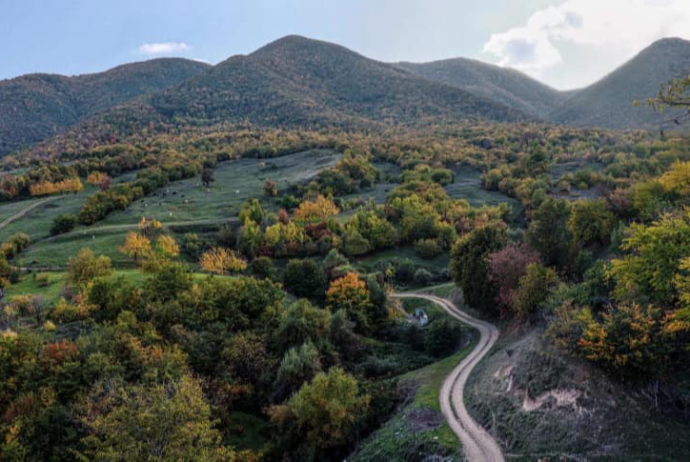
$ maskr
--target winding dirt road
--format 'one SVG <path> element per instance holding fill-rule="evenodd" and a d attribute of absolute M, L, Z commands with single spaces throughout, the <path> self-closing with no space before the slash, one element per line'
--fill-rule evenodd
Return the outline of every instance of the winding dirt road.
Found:
<path fill-rule="evenodd" d="M 462 322 L 477 329 L 480 334 L 480 338 L 475 348 L 452 370 L 443 383 L 440 394 L 440 403 L 441 409 L 449 425 L 461 440 L 465 454 L 469 461 L 503 462 L 504 458 L 500 447 L 494 438 L 469 415 L 463 400 L 465 386 L 468 378 L 473 369 L 490 350 L 498 339 L 499 331 L 495 326 L 487 322 L 475 319 L 457 308 L 453 303 L 445 299 L 431 295 L 419 293 L 397 293 L 393 296 L 400 298 L 422 298 L 433 302 L 440 306 L 450 315 Z"/>

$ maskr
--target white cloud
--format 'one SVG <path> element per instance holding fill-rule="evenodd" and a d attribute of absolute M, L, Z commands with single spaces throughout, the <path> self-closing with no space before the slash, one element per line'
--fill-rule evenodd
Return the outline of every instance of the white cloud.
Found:
<path fill-rule="evenodd" d="M 191 48 L 189 45 L 183 42 L 162 42 L 160 43 L 146 43 L 141 45 L 138 50 L 140 53 L 148 55 L 154 55 L 173 54 L 185 52 L 190 50 Z"/>
<path fill-rule="evenodd" d="M 513 67 L 539 78 L 549 71 L 568 66 L 568 54 L 584 54 L 585 58 L 589 50 L 596 48 L 600 59 L 603 54 L 611 70 L 656 40 L 666 37 L 678 37 L 690 39 L 690 0 L 565 0 L 536 12 L 527 20 L 526 24 L 492 35 L 484 46 L 484 52 L 494 56 L 499 65 Z M 575 67 L 571 72 L 579 72 Z"/>

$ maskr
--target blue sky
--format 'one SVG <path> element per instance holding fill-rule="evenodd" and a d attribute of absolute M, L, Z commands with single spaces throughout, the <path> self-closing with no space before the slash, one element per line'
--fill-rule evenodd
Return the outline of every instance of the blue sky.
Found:
<path fill-rule="evenodd" d="M 0 0 L 0 79 L 32 72 L 50 72 L 70 75 L 104 70 L 119 64 L 161 56 L 182 56 L 215 63 L 235 54 L 244 54 L 286 34 L 297 34 L 339 43 L 372 58 L 387 61 L 427 61 L 460 56 L 476 58 L 519 69 L 558 88 L 571 88 L 590 83 L 611 70 L 652 41 L 665 36 L 690 35 L 690 0 L 307 0 Z"/>

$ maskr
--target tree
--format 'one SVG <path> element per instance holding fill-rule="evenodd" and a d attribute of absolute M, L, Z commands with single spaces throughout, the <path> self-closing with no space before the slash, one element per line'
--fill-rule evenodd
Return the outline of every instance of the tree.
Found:
<path fill-rule="evenodd" d="M 625 375 L 643 374 L 647 378 L 663 376 L 671 366 L 670 357 L 676 347 L 673 330 L 668 328 L 673 318 L 664 316 L 663 311 L 651 305 L 643 306 L 636 303 L 630 303 L 608 308 L 601 316 L 601 321 L 589 318 L 579 342 L 584 357 L 609 369 Z"/>
<path fill-rule="evenodd" d="M 522 317 L 526 317 L 535 312 L 544 301 L 546 301 L 557 285 L 559 280 L 557 274 L 553 269 L 545 267 L 539 263 L 530 263 L 526 268 L 525 274 L 520 278 L 518 287 L 514 291 L 511 298 L 511 307 L 515 314 Z"/>
<path fill-rule="evenodd" d="M 549 265 L 565 265 L 569 246 L 571 238 L 567 226 L 570 213 L 570 208 L 568 202 L 562 199 L 555 199 L 549 197 L 534 211 L 527 235 L 531 247 L 540 253 L 545 263 Z"/>
<path fill-rule="evenodd" d="M 462 330 L 459 324 L 445 319 L 441 319 L 432 322 L 426 330 L 424 338 L 424 348 L 427 353 L 434 357 L 440 358 L 452 354 L 457 350 L 462 338 Z"/>
<path fill-rule="evenodd" d="M 668 307 L 676 296 L 674 283 L 680 271 L 681 260 L 690 256 L 690 210 L 677 216 L 665 216 L 649 225 L 633 223 L 629 229 L 629 235 L 622 244 L 622 248 L 626 253 L 622 259 L 614 259 L 609 274 L 616 280 L 615 296 L 621 300 L 636 300 L 644 299 Z"/>
<path fill-rule="evenodd" d="M 458 286 L 462 289 L 465 301 L 471 306 L 489 313 L 494 314 L 498 312 L 495 301 L 497 293 L 494 283 L 490 281 L 488 275 L 489 267 L 488 256 L 501 249 L 506 244 L 507 238 L 505 229 L 494 226 L 488 226 L 477 229 L 460 238 L 453 247 L 451 252 L 450 269 L 452 277 Z"/>
<path fill-rule="evenodd" d="M 277 184 L 276 182 L 270 179 L 266 179 L 264 182 L 263 189 L 264 195 L 268 197 L 275 197 L 278 195 L 278 191 Z"/>
<path fill-rule="evenodd" d="M 320 220 L 324 220 L 331 216 L 338 214 L 339 210 L 333 201 L 319 194 L 314 200 L 304 201 L 299 206 L 294 212 L 295 219 L 308 222 Z"/>
<path fill-rule="evenodd" d="M 200 267 L 206 272 L 218 274 L 224 274 L 227 272 L 243 272 L 247 267 L 247 263 L 237 256 L 236 252 L 220 247 L 215 247 L 203 253 L 199 262 Z"/>
<path fill-rule="evenodd" d="M 112 272 L 111 261 L 107 256 L 100 256 L 96 257 L 92 251 L 88 248 L 81 249 L 76 257 L 70 257 L 67 265 L 65 278 L 68 284 L 76 288 L 80 289 L 86 286 L 91 281 L 99 277 L 109 276 Z"/>
<path fill-rule="evenodd" d="M 518 287 L 520 280 L 525 274 L 528 265 L 532 263 L 536 263 L 541 261 L 539 253 L 532 250 L 525 244 L 518 245 L 510 245 L 503 249 L 489 255 L 489 279 L 496 284 L 498 290 L 497 299 L 501 312 L 501 316 L 506 315 L 512 304 L 513 291 Z"/>
<path fill-rule="evenodd" d="M 242 332 L 231 337 L 227 343 L 221 355 L 224 365 L 231 376 L 242 381 L 242 382 L 255 384 L 259 382 L 262 376 L 275 367 L 274 361 L 268 352 L 265 337 L 251 332 Z"/>
<path fill-rule="evenodd" d="M 152 248 L 151 241 L 145 236 L 136 232 L 130 231 L 127 235 L 123 246 L 118 250 L 138 262 L 150 258 L 152 255 Z"/>
<path fill-rule="evenodd" d="M 215 181 L 214 173 L 213 169 L 209 168 L 205 168 L 202 170 L 201 179 L 202 183 L 205 187 L 209 187 L 211 183 Z"/>
<path fill-rule="evenodd" d="M 270 411 L 272 421 L 287 427 L 294 426 L 293 433 L 296 441 L 300 445 L 298 458 L 304 460 L 317 460 L 329 450 L 340 448 L 354 441 L 356 434 L 356 424 L 358 417 L 367 412 L 371 396 L 361 393 L 358 381 L 338 367 L 333 367 L 326 373 L 318 373 L 310 383 L 303 385 L 297 393 L 283 406 L 274 406 Z"/>
<path fill-rule="evenodd" d="M 278 382 L 288 387 L 290 392 L 296 390 L 303 384 L 312 380 L 317 373 L 321 371 L 321 364 L 319 352 L 315 346 L 311 343 L 304 343 L 303 345 L 291 348 L 287 351 L 282 360 L 279 367 L 277 376 Z"/>
<path fill-rule="evenodd" d="M 75 228 L 78 222 L 77 216 L 72 214 L 59 214 L 53 221 L 51 226 L 50 231 L 51 236 L 55 236 L 61 234 L 67 233 Z"/>
<path fill-rule="evenodd" d="M 239 215 L 240 220 L 245 227 L 249 221 L 250 221 L 257 225 L 261 225 L 265 217 L 265 212 L 259 200 L 257 199 L 251 199 L 243 203 Z"/>
<path fill-rule="evenodd" d="M 574 203 L 571 208 L 570 216 L 567 223 L 567 227 L 575 242 L 588 246 L 594 244 L 606 245 L 610 240 L 611 233 L 615 225 L 615 216 L 608 210 L 604 199 L 598 199 L 596 200 L 581 200 Z"/>
<path fill-rule="evenodd" d="M 314 307 L 309 301 L 303 299 L 295 302 L 290 306 L 280 322 L 275 334 L 277 342 L 283 350 L 298 346 L 308 342 L 318 345 L 323 343 L 327 339 L 330 326 L 330 313 L 323 309 Z"/>
<path fill-rule="evenodd" d="M 290 260 L 286 266 L 283 277 L 284 286 L 298 297 L 303 297 L 313 299 L 323 299 L 327 283 L 327 279 L 322 265 L 311 259 L 305 259 L 303 260 Z"/>
<path fill-rule="evenodd" d="M 273 262 L 270 257 L 258 257 L 251 261 L 250 266 L 251 273 L 256 277 L 262 279 L 273 279 L 275 274 L 275 270 Z"/>
<path fill-rule="evenodd" d="M 213 427 L 210 407 L 205 400 L 199 383 L 190 377 L 185 376 L 181 380 L 166 384 L 127 386 L 116 383 L 100 382 L 92 388 L 80 413 L 79 419 L 87 434 L 82 440 L 87 457 L 96 460 L 212 460 L 220 447 L 220 434 Z"/>
<path fill-rule="evenodd" d="M 344 276 L 332 282 L 326 294 L 326 302 L 329 309 L 333 312 L 344 310 L 348 315 L 349 319 L 355 323 L 356 330 L 367 333 L 372 329 L 373 307 L 369 292 L 364 281 L 360 280 L 357 274 L 353 272 L 349 272 Z"/>
<path fill-rule="evenodd" d="M 666 191 L 672 192 L 682 197 L 690 197 L 690 161 L 686 161 L 684 162 L 675 162 L 671 167 L 659 180 Z"/>

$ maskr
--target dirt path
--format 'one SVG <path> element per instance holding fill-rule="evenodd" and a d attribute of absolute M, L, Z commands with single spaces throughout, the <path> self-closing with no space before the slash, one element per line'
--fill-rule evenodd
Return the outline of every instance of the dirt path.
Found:
<path fill-rule="evenodd" d="M 33 210 L 47 203 L 62 197 L 63 196 L 53 196 L 34 203 L 26 208 L 20 211 L 14 215 L 9 217 L 0 224 L 0 229 L 2 229 L 16 220 L 21 218 Z"/>
<path fill-rule="evenodd" d="M 114 231 L 121 231 L 134 230 L 138 229 L 138 223 L 132 224 L 113 225 L 86 227 L 55 236 L 48 237 L 42 240 L 49 242 L 56 241 L 76 236 L 85 236 Z M 215 225 L 236 223 L 240 220 L 235 217 L 231 217 L 233 218 L 200 220 L 190 221 L 168 222 L 163 222 L 162 225 L 164 228 L 173 227 L 192 226 Z"/>
<path fill-rule="evenodd" d="M 394 297 L 405 298 L 422 298 L 433 302 L 440 306 L 450 315 L 462 322 L 477 329 L 480 334 L 480 338 L 474 350 L 461 361 L 446 378 L 442 386 L 440 397 L 441 409 L 446 418 L 449 425 L 458 436 L 463 444 L 463 449 L 468 460 L 473 461 L 503 462 L 504 458 L 501 450 L 495 439 L 469 415 L 463 400 L 465 386 L 468 378 L 473 369 L 492 348 L 499 336 L 499 331 L 495 326 L 487 322 L 475 319 L 457 308 L 453 303 L 445 299 L 430 295 L 418 293 L 397 293 Z"/>

